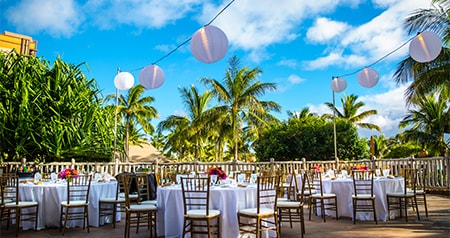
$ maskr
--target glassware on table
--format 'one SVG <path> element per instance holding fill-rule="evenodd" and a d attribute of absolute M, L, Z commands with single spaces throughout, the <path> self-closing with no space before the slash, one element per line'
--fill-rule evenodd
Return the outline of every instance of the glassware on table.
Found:
<path fill-rule="evenodd" d="M 383 172 L 383 177 L 387 177 L 390 173 L 390 169 L 383 169 L 382 174 Z"/>
<path fill-rule="evenodd" d="M 257 174 L 256 173 L 252 173 L 250 179 L 252 181 L 249 181 L 253 184 L 255 184 L 257 180 Z"/>
<path fill-rule="evenodd" d="M 376 169 L 375 171 L 376 177 L 381 177 L 381 173 L 380 169 Z"/>
<path fill-rule="evenodd" d="M 218 175 L 211 175 L 211 184 L 212 186 L 215 185 L 218 179 Z"/>
<path fill-rule="evenodd" d="M 176 177 L 176 182 L 177 184 L 181 184 L 181 174 L 177 174 Z"/>
<path fill-rule="evenodd" d="M 341 170 L 342 177 L 344 178 L 344 179 L 348 177 L 348 175 L 347 170 Z"/>
<path fill-rule="evenodd" d="M 241 173 L 242 174 L 238 174 L 237 178 L 238 180 L 238 184 L 243 184 L 245 180 L 246 175 Z"/>

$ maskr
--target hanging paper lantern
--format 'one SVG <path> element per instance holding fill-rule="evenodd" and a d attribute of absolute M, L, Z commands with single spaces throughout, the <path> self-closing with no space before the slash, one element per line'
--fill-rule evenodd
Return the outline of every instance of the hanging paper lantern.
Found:
<path fill-rule="evenodd" d="M 428 31 L 426 31 L 419 34 L 410 42 L 409 49 L 410 56 L 416 61 L 422 63 L 428 62 L 432 61 L 438 57 L 442 48 L 442 43 L 439 37 L 435 33 Z"/>
<path fill-rule="evenodd" d="M 346 89 L 347 84 L 345 80 L 346 79 L 340 78 L 333 78 L 332 82 L 331 83 L 331 87 L 333 91 L 338 93 Z"/>
<path fill-rule="evenodd" d="M 114 79 L 114 84 L 117 89 L 122 90 L 127 90 L 134 86 L 134 78 L 132 74 L 128 72 L 121 72 L 117 74 Z"/>
<path fill-rule="evenodd" d="M 224 32 L 220 29 L 216 27 L 211 25 L 207 25 L 198 30 L 192 37 L 190 46 L 192 54 L 200 61 L 206 63 L 212 63 L 222 59 L 225 55 L 228 49 L 228 41 L 227 37 Z"/>
<path fill-rule="evenodd" d="M 143 85 L 145 88 L 150 89 L 154 89 L 159 87 L 164 83 L 165 77 L 163 70 L 159 67 L 155 65 L 149 65 L 151 66 L 147 66 L 143 69 L 141 71 L 139 75 L 139 80 L 142 86 Z"/>
<path fill-rule="evenodd" d="M 370 88 L 376 85 L 379 79 L 379 75 L 378 75 L 377 71 L 371 68 L 365 68 L 359 72 L 358 75 L 358 81 L 361 86 L 368 88 Z"/>

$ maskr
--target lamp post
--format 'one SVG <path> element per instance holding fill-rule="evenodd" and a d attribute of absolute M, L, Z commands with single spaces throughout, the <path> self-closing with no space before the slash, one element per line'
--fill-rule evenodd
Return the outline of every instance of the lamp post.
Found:
<path fill-rule="evenodd" d="M 342 78 L 338 77 L 332 77 L 331 85 L 332 91 L 333 114 L 333 118 L 334 134 L 333 132 L 334 138 L 333 136 L 334 144 L 334 150 L 335 160 L 338 165 L 339 159 L 337 151 L 337 141 L 336 122 L 336 115 L 335 96 L 335 92 L 339 92 L 344 91 L 347 85 L 346 81 Z"/>
<path fill-rule="evenodd" d="M 117 145 L 117 132 L 118 108 L 118 104 L 119 90 L 127 90 L 134 86 L 134 79 L 133 75 L 127 72 L 121 72 L 119 67 L 117 73 L 117 74 L 114 79 L 114 84 L 116 88 L 115 101 L 115 114 L 114 135 L 114 152 L 113 157 L 114 161 L 116 159 Z"/>

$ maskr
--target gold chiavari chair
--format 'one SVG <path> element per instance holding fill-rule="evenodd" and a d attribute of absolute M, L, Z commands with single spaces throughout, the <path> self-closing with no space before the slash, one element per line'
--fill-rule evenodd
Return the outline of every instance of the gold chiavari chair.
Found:
<path fill-rule="evenodd" d="M 408 222 L 408 207 L 413 206 L 413 208 L 416 212 L 418 220 L 420 220 L 419 210 L 418 210 L 416 193 L 407 191 L 411 189 L 415 191 L 416 178 L 416 174 L 415 169 L 409 168 L 403 168 L 404 186 L 404 193 L 387 193 L 387 199 L 388 213 L 393 210 L 398 210 L 400 213 L 400 218 L 402 218 L 404 212 L 406 222 Z"/>
<path fill-rule="evenodd" d="M 99 225 L 100 223 L 100 219 L 103 217 L 107 217 L 111 216 L 111 220 L 113 225 L 113 228 L 115 228 L 117 212 L 123 212 L 126 205 L 126 203 L 125 196 L 121 195 L 125 190 L 124 187 L 124 176 L 126 175 L 120 174 L 116 177 L 117 183 L 116 193 L 114 197 L 100 198 L 99 201 Z"/>
<path fill-rule="evenodd" d="M 302 238 L 305 232 L 304 217 L 303 205 L 304 207 L 303 194 L 305 181 L 304 183 L 304 175 L 302 175 L 302 179 L 301 192 L 296 192 L 299 185 L 297 181 L 297 175 L 295 172 L 287 176 L 290 180 L 289 183 L 290 185 L 287 192 L 287 201 L 281 200 L 277 200 L 277 206 L 279 226 L 280 234 L 282 233 L 282 223 L 284 219 L 287 219 L 289 222 L 291 230 L 293 227 L 293 222 L 299 222 L 301 229 Z M 300 198 L 300 200 L 296 199 Z M 296 195 L 299 194 L 299 196 Z"/>
<path fill-rule="evenodd" d="M 70 179 L 66 179 L 67 183 L 67 200 L 60 203 L 60 232 L 62 229 L 62 235 L 64 235 L 66 226 L 68 220 L 83 220 L 83 230 L 87 227 L 87 231 L 89 234 L 89 215 L 88 211 L 90 186 L 92 179 L 92 175 L 82 174 L 80 175 L 74 176 Z"/>
<path fill-rule="evenodd" d="M 183 196 L 184 210 L 183 237 L 190 232 L 191 238 L 195 234 L 206 234 L 210 237 L 216 236 L 221 238 L 220 215 L 221 215 L 220 210 L 210 209 L 210 176 L 198 176 L 194 177 L 181 177 L 182 192 Z"/>
<path fill-rule="evenodd" d="M 325 216 L 326 211 L 335 211 L 336 219 L 338 219 L 338 215 L 337 198 L 336 194 L 332 193 L 324 193 L 322 183 L 322 176 L 321 172 L 314 169 L 308 171 L 312 174 L 308 176 L 313 179 L 312 183 L 313 182 L 316 193 L 311 194 L 309 198 L 309 220 L 311 220 L 312 209 L 317 216 L 319 206 L 321 210 L 321 215 L 325 223 L 326 221 L 326 214 Z"/>
<path fill-rule="evenodd" d="M 377 220 L 375 202 L 375 198 L 373 186 L 373 172 L 369 170 L 368 171 L 354 170 L 353 169 L 352 174 L 354 189 L 354 193 L 352 196 L 353 220 L 354 225 L 356 222 L 356 216 L 357 212 L 372 212 L 373 214 L 375 223 L 378 224 Z"/>
<path fill-rule="evenodd" d="M 257 238 L 261 237 L 263 231 L 270 230 L 274 230 L 276 233 L 276 237 L 280 237 L 279 225 L 278 221 L 277 208 L 277 185 L 279 181 L 279 176 L 259 176 L 257 179 L 257 204 L 255 208 L 250 208 L 242 209 L 238 211 L 238 218 L 240 233 L 243 234 L 252 233 L 250 234 L 255 234 Z"/>
<path fill-rule="evenodd" d="M 15 225 L 15 232 L 17 238 L 19 230 L 21 222 L 31 221 L 35 223 L 35 232 L 37 229 L 38 211 L 39 205 L 37 202 L 31 201 L 20 201 L 19 184 L 19 179 L 17 175 L 12 173 L 5 173 L 0 176 L 0 195 L 1 193 L 0 202 L 0 226 L 2 221 L 7 221 L 7 229 L 9 229 L 9 225 L 14 219 Z"/>

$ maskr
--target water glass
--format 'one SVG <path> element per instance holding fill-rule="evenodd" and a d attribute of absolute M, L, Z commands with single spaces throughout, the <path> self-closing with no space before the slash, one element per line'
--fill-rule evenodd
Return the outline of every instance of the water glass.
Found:
<path fill-rule="evenodd" d="M 383 169 L 383 176 L 386 177 L 390 174 L 390 169 Z"/>

